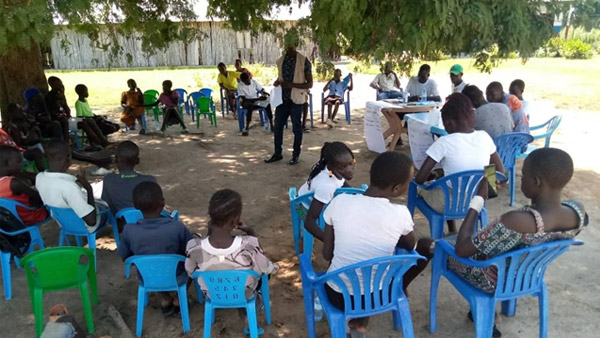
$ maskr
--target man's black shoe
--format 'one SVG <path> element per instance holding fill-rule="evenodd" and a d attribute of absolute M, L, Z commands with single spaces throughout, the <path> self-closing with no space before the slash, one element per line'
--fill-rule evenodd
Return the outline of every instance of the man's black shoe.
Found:
<path fill-rule="evenodd" d="M 273 154 L 269 159 L 265 159 L 264 162 L 267 163 L 271 163 L 282 160 L 284 158 L 280 155 Z"/>
<path fill-rule="evenodd" d="M 299 158 L 297 157 L 291 157 L 293 158 L 289 160 L 289 164 L 291 165 L 295 165 L 298 164 L 299 160 Z"/>

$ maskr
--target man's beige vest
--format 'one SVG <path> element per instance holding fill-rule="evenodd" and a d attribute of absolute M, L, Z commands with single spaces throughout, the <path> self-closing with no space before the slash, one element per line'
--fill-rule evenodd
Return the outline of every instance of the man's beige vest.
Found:
<path fill-rule="evenodd" d="M 296 62 L 293 80 L 293 83 L 299 84 L 300 83 L 306 83 L 306 80 L 304 72 L 304 66 L 306 57 L 301 54 L 297 52 L 296 55 Z M 308 89 L 291 88 L 291 98 L 293 103 L 298 104 L 304 104 L 307 102 L 308 94 Z M 285 55 L 277 59 L 278 75 L 278 79 L 280 82 L 283 81 L 282 72 L 282 65 Z"/>

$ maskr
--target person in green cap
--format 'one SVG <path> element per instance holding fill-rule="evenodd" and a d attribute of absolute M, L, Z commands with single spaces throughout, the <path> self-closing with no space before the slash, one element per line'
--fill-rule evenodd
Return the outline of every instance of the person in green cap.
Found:
<path fill-rule="evenodd" d="M 462 80 L 463 72 L 463 67 L 459 64 L 455 64 L 451 67 L 450 72 L 450 78 L 452 85 L 451 89 L 451 93 L 461 93 L 463 89 L 467 86 L 467 83 Z"/>

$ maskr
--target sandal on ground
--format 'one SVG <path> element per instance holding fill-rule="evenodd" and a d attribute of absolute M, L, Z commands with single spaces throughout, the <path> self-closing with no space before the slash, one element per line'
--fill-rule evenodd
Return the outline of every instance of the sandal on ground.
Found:
<path fill-rule="evenodd" d="M 351 330 L 355 330 L 359 333 L 360 333 L 364 334 L 368 332 L 368 327 L 359 327 L 353 323 L 351 319 L 348 323 L 348 325 Z"/>
<path fill-rule="evenodd" d="M 49 321 L 52 322 L 56 322 L 59 318 L 63 316 L 68 315 L 68 310 L 64 304 L 57 304 L 50 309 L 49 316 Z"/>
<path fill-rule="evenodd" d="M 501 332 L 500 332 L 495 324 L 494 324 L 493 328 L 493 332 L 492 337 L 494 338 L 498 338 L 502 336 Z M 473 312 L 469 311 L 467 316 L 471 322 L 474 322 L 472 313 Z"/>

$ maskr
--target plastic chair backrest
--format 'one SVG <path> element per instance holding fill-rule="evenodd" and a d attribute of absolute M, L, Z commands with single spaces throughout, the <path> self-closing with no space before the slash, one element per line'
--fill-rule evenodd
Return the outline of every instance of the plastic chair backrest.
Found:
<path fill-rule="evenodd" d="M 94 257 L 92 251 L 86 248 L 74 247 L 54 247 L 33 252 L 24 257 L 19 264 L 25 268 L 28 280 L 33 280 L 35 285 L 45 290 L 58 290 L 71 287 L 78 283 L 76 282 L 87 279 L 88 270 L 95 271 L 94 264 Z M 83 255 L 87 259 L 81 259 Z"/>
<path fill-rule="evenodd" d="M 245 287 L 247 279 L 252 277 L 256 278 L 260 278 L 259 274 L 252 270 L 222 270 L 220 271 L 196 271 L 192 274 L 192 278 L 202 278 L 207 288 L 210 301 L 214 307 L 245 307 L 247 302 L 245 293 L 246 287 Z"/>
<path fill-rule="evenodd" d="M 464 216 L 468 212 L 470 200 L 476 191 L 478 185 L 484 174 L 484 170 L 471 170 L 457 173 L 440 178 L 428 186 L 429 189 L 441 188 L 445 196 L 445 208 L 444 213 L 446 216 L 457 217 Z"/>
<path fill-rule="evenodd" d="M 505 167 L 513 167 L 515 163 L 518 154 L 520 154 L 523 147 L 530 143 L 534 140 L 533 136 L 527 133 L 522 133 L 510 133 L 504 134 L 494 138 L 494 142 L 497 148 L 497 152 L 501 159 Z"/>
<path fill-rule="evenodd" d="M 185 102 L 188 94 L 186 90 L 181 88 L 177 88 L 177 89 L 172 90 L 176 92 L 179 94 L 179 101 L 177 102 L 181 103 Z"/>
<path fill-rule="evenodd" d="M 319 276 L 314 272 L 309 255 L 302 253 L 300 257 L 301 274 L 311 281 L 323 303 L 327 302 L 324 290 L 324 284 L 330 282 L 339 288 L 344 298 L 346 316 L 359 317 L 369 316 L 371 314 L 382 312 L 391 307 L 396 307 L 401 294 L 402 282 L 404 273 L 416 263 L 418 259 L 424 259 L 421 255 L 413 254 L 396 255 L 381 257 L 353 264 Z M 365 295 L 365 297 L 352 297 L 352 295 Z M 349 285 L 344 282 L 342 275 L 348 281 Z M 366 296 L 372 294 L 372 297 Z"/>
<path fill-rule="evenodd" d="M 52 207 L 48 206 L 52 216 L 60 225 L 65 233 L 81 236 L 86 236 L 89 234 L 82 218 L 78 217 L 72 209 L 68 208 L 62 208 Z"/>
<path fill-rule="evenodd" d="M 151 255 L 138 255 L 127 258 L 125 262 L 125 276 L 129 278 L 131 264 L 135 265 L 143 280 L 143 284 L 147 291 L 165 291 L 176 290 L 179 286 L 177 282 L 177 267 L 185 261 L 185 257 L 180 255 L 170 254 L 155 254 Z"/>
<path fill-rule="evenodd" d="M 545 138 L 546 138 L 545 144 L 545 148 L 550 146 L 550 138 L 559 125 L 562 120 L 562 115 L 556 115 L 549 120 L 545 123 L 541 125 L 536 128 L 530 128 L 533 129 L 538 129 L 544 126 L 545 124 L 546 128 L 546 132 L 542 134 L 534 136 L 534 139 Z"/>
<path fill-rule="evenodd" d="M 211 102 L 211 98 L 209 97 L 200 97 L 195 99 L 196 106 L 199 110 L 201 113 L 210 112 L 211 108 L 210 104 Z"/>
<path fill-rule="evenodd" d="M 205 97 L 202 93 L 198 92 L 191 92 L 193 93 L 189 93 L 187 97 L 189 101 L 192 101 L 192 104 L 195 104 L 196 100 L 201 97 Z"/>
<path fill-rule="evenodd" d="M 18 214 L 16 206 L 17 207 L 18 206 L 29 209 L 29 207 L 24 205 L 23 204 L 11 199 L 5 198 L 0 198 L 0 207 L 2 207 L 6 209 L 11 212 L 11 214 L 15 216 L 22 224 L 23 222 L 19 215 Z M 3 233 L 2 229 L 0 229 Z"/>
<path fill-rule="evenodd" d="M 498 267 L 498 276 L 495 294 L 496 298 L 511 298 L 529 294 L 537 290 L 540 290 L 543 282 L 544 274 L 548 265 L 555 259 L 563 253 L 567 251 L 575 241 L 571 239 L 555 241 L 533 246 L 510 252 L 487 261 Z"/>
<path fill-rule="evenodd" d="M 209 88 L 203 88 L 199 90 L 199 94 L 200 93 L 205 97 L 212 98 L 212 96 L 213 90 Z"/>

